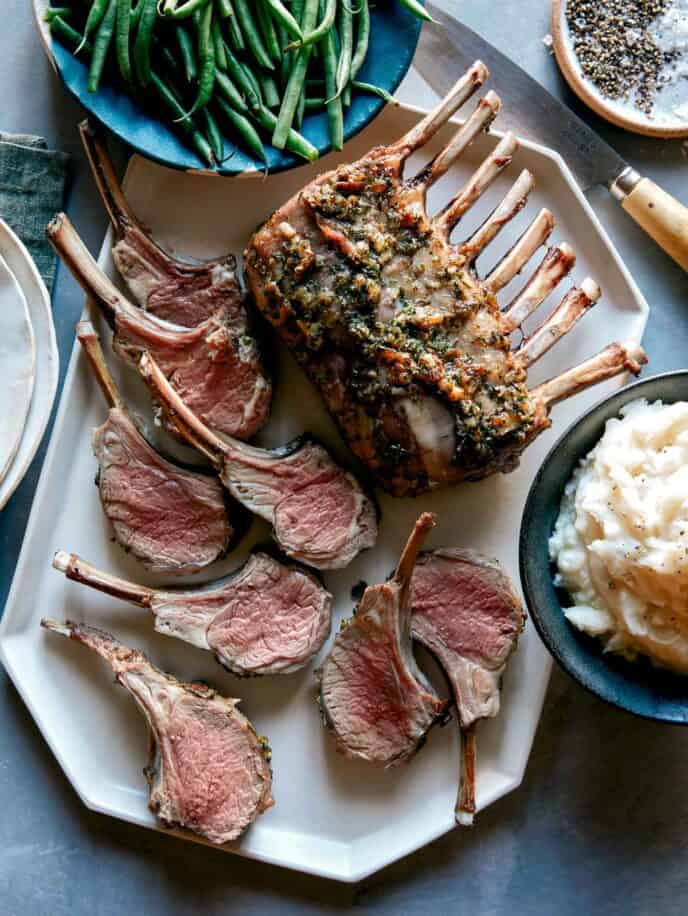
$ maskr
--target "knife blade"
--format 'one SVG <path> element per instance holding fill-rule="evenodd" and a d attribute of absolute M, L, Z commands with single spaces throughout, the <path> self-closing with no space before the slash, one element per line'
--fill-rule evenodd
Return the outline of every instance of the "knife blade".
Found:
<path fill-rule="evenodd" d="M 597 184 L 605 185 L 626 210 L 684 270 L 688 270 L 688 209 L 647 178 L 643 177 L 566 105 L 558 100 L 520 67 L 471 29 L 428 1 L 425 6 L 439 25 L 425 24 L 414 64 L 421 75 L 439 95 L 444 96 L 460 74 L 477 59 L 483 60 L 490 70 L 492 83 L 504 103 L 499 115 L 498 126 L 514 132 L 517 136 L 535 141 L 559 152 L 584 191 Z"/>

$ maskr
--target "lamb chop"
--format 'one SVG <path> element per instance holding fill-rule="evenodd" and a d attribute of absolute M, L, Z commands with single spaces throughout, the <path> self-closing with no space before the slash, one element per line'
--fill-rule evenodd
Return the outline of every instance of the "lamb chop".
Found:
<path fill-rule="evenodd" d="M 100 194 L 110 219 L 116 240 L 112 250 L 114 261 L 130 292 L 141 307 L 162 319 L 184 327 L 195 327 L 221 311 L 228 311 L 238 337 L 249 332 L 249 319 L 241 300 L 241 292 L 236 276 L 236 261 L 232 254 L 200 264 L 185 263 L 172 257 L 159 246 L 143 228 L 123 194 L 106 147 L 102 131 L 85 120 L 80 126 L 81 138 Z"/>
<path fill-rule="evenodd" d="M 151 351 L 174 387 L 213 430 L 247 440 L 260 429 L 267 419 L 271 397 L 271 385 L 263 369 L 255 340 L 246 331 L 242 317 L 239 321 L 228 303 L 195 328 L 181 328 L 144 311 L 127 300 L 97 265 L 65 214 L 60 214 L 48 225 L 47 234 L 52 244 L 87 293 L 100 307 L 114 330 L 113 349 L 135 367 L 143 351 Z"/>
<path fill-rule="evenodd" d="M 538 329 L 513 350 L 510 336 L 534 312 L 571 269 L 576 255 L 566 243 L 551 247 L 517 296 L 501 310 L 496 296 L 525 266 L 551 233 L 555 221 L 548 210 L 541 211 L 503 260 L 484 277 L 477 275 L 476 258 L 524 205 L 535 180 L 524 170 L 499 206 L 469 238 L 456 244 L 449 240 L 455 225 L 513 159 L 519 141 L 508 132 L 441 212 L 431 216 L 426 211 L 426 193 L 497 114 L 501 101 L 490 91 L 447 144 L 415 177 L 403 178 L 404 165 L 411 153 L 425 145 L 487 78 L 487 67 L 476 61 L 440 104 L 395 144 L 374 149 L 354 164 L 344 164 L 318 177 L 285 203 L 252 238 L 245 254 L 247 282 L 257 304 L 314 383 L 352 450 L 370 469 L 379 485 L 395 496 L 413 495 L 449 483 L 515 469 L 523 449 L 550 424 L 549 413 L 554 404 L 593 384 L 626 370 L 637 373 L 646 359 L 639 345 L 614 343 L 576 368 L 531 389 L 526 384 L 526 371 L 584 315 L 600 296 L 598 285 L 588 278 L 571 290 Z"/>
<path fill-rule="evenodd" d="M 345 567 L 360 551 L 373 546 L 377 536 L 376 507 L 352 474 L 339 467 L 323 446 L 310 436 L 304 435 L 277 449 L 262 449 L 225 437 L 221 439 L 212 433 L 174 389 L 149 353 L 143 353 L 138 370 L 181 434 L 214 464 L 223 483 L 239 502 L 271 525 L 273 537 L 281 549 L 290 557 L 318 569 L 337 569 Z"/>
<path fill-rule="evenodd" d="M 76 555 L 57 551 L 52 565 L 72 580 L 151 611 L 154 615 L 156 631 L 185 641 L 199 648 L 213 652 L 220 664 L 238 676 L 291 673 L 305 666 L 320 650 L 331 629 L 332 596 L 311 573 L 295 565 L 285 565 L 263 551 L 254 552 L 242 567 L 219 581 L 199 587 L 170 590 L 155 589 L 129 582 L 96 569 Z"/>
<path fill-rule="evenodd" d="M 155 667 L 141 651 L 125 646 L 108 633 L 84 624 L 43 619 L 40 624 L 47 629 L 79 642 L 96 652 L 110 664 L 117 681 L 130 692 L 148 722 L 150 737 L 150 760 L 144 771 L 150 786 L 149 806 L 165 827 L 188 829 L 215 844 L 223 844 L 238 838 L 259 815 L 272 806 L 270 752 L 266 739 L 259 737 L 248 719 L 236 709 L 239 700 L 222 697 L 203 683 L 184 683 Z"/>
<path fill-rule="evenodd" d="M 409 626 L 411 609 L 410 594 L 413 570 L 422 541 L 435 523 L 432 514 L 423 513 L 419 518 L 402 554 L 394 576 L 387 583 L 366 588 L 353 618 L 342 626 L 319 673 L 321 709 L 325 723 L 334 733 L 338 750 L 346 755 L 389 767 L 404 763 L 420 748 L 431 726 L 444 717 L 447 703 L 438 697 L 418 667 L 413 656 Z"/>
<path fill-rule="evenodd" d="M 525 624 L 525 616 L 521 602 L 509 578 L 498 563 L 470 550 L 442 548 L 420 555 L 413 574 L 411 635 L 436 657 L 449 679 L 457 709 L 462 737 L 462 774 L 455 812 L 458 824 L 471 824 L 475 810 L 475 726 L 480 719 L 497 716 L 500 706 L 500 680 Z"/>
<path fill-rule="evenodd" d="M 104 512 L 111 523 L 118 543 L 151 570 L 185 574 L 198 572 L 225 554 L 231 545 L 246 529 L 249 516 L 239 504 L 227 497 L 217 477 L 183 469 L 164 458 L 146 440 L 127 410 L 108 368 L 95 330 L 90 322 L 82 321 L 77 326 L 77 335 L 110 408 L 107 419 L 93 434 L 93 449 L 99 464 L 97 483 Z"/>

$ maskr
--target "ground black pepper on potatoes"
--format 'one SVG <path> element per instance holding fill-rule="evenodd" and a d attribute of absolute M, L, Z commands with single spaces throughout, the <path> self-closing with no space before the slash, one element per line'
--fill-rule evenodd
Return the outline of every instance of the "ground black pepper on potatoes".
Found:
<path fill-rule="evenodd" d="M 604 95 L 612 99 L 632 100 L 643 113 L 651 114 L 656 93 L 663 83 L 662 71 L 672 56 L 661 50 L 649 28 L 671 4 L 671 0 L 568 0 L 566 7 L 566 18 L 572 36 L 574 49 L 584 74 Z"/>

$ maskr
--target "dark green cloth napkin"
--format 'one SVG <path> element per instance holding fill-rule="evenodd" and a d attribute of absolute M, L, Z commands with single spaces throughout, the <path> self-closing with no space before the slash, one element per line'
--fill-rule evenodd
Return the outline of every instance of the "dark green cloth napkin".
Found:
<path fill-rule="evenodd" d="M 0 218 L 4 219 L 25 244 L 48 288 L 52 292 L 56 269 L 56 257 L 45 236 L 45 229 L 51 218 L 63 208 L 67 172 L 68 156 L 64 153 L 47 149 L 46 141 L 39 137 L 0 133 Z"/>

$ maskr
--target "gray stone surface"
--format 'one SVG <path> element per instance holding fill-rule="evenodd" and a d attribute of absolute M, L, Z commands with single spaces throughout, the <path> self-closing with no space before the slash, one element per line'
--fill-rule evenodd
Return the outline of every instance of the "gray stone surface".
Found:
<path fill-rule="evenodd" d="M 688 909 L 688 730 L 640 721 L 600 703 L 555 670 L 523 787 L 483 813 L 473 831 L 452 833 L 353 888 L 242 860 L 93 814 L 82 807 L 3 672 L 0 678 L 0 914 L 7 916 L 102 916 L 116 914 L 335 913 L 351 909 L 407 916 L 430 913 L 512 914 L 604 914 L 625 916 L 685 914 Z M 73 153 L 73 180 L 68 210 L 93 251 L 98 248 L 106 224 L 80 152 L 75 128 L 81 112 L 60 87 L 43 56 L 31 19 L 31 0 L 4 0 L 0 48 L 0 130 L 41 132 L 55 146 Z M 654 372 L 686 366 L 688 359 L 688 279 L 597 189 L 589 196 L 652 307 L 646 342 Z M 549 28 L 546 0 L 460 0 L 460 16 L 555 92 L 567 96 L 555 64 L 540 41 Z M 688 201 L 688 159 L 679 142 L 647 141 L 594 123 L 633 165 Z M 39 472 L 43 449 L 24 483 L 0 518 L 0 606 L 4 605 Z M 59 271 L 54 307 L 64 373 L 83 299 L 66 271 Z M 411 77 L 403 95 L 416 99 L 423 86 Z"/>

